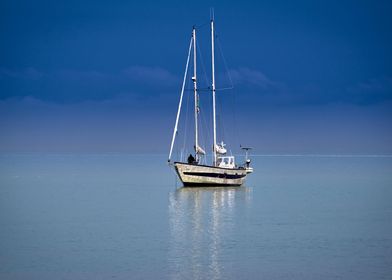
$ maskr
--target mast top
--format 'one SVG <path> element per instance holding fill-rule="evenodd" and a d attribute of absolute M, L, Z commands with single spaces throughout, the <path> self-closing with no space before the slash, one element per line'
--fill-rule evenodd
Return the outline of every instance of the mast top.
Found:
<path fill-rule="evenodd" d="M 210 20 L 213 21 L 214 21 L 214 9 L 212 6 L 210 9 Z"/>

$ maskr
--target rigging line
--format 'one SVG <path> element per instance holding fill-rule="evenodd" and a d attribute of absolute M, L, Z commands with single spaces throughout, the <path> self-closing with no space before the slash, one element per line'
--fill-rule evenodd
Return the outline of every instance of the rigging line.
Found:
<path fill-rule="evenodd" d="M 226 90 L 230 90 L 234 89 L 234 85 L 229 69 L 227 65 L 227 62 L 222 49 L 222 45 L 221 43 L 218 35 L 216 35 L 216 38 L 219 52 L 223 61 L 224 67 L 225 69 L 229 80 L 230 86 L 228 87 L 216 89 L 217 90 L 221 91 Z M 237 129 L 236 120 L 236 116 L 234 113 L 234 137 L 237 138 Z M 222 136 L 224 137 L 226 133 L 225 132 L 225 127 L 223 119 L 221 117 L 222 129 Z M 223 104 L 219 103 L 219 108 L 221 112 L 221 115 L 223 115 L 223 110 L 222 105 Z M 235 92 L 234 91 L 233 98 L 235 94 Z M 236 141 L 236 139 L 233 140 Z"/>
<path fill-rule="evenodd" d="M 221 140 L 222 142 L 225 138 L 226 135 L 225 130 L 225 123 L 224 123 L 222 102 L 218 102 L 218 107 L 219 105 L 218 112 L 218 118 Z"/>
<path fill-rule="evenodd" d="M 202 92 L 210 92 L 211 90 L 211 88 L 210 87 L 206 88 L 197 88 L 198 93 L 199 91 Z M 187 89 L 184 91 L 190 91 L 194 92 L 194 89 Z"/>
<path fill-rule="evenodd" d="M 237 124 L 236 99 L 236 89 L 233 90 L 232 101 L 232 105 L 233 117 L 234 135 L 234 139 L 236 147 L 239 147 L 236 145 L 239 145 L 238 136 L 239 133 Z"/>
<path fill-rule="evenodd" d="M 237 135 L 236 126 L 236 122 L 234 119 L 234 129 L 227 129 L 231 127 L 230 125 L 227 126 L 228 123 L 232 123 L 230 118 L 228 122 L 226 117 L 225 119 L 225 115 L 227 118 L 227 110 L 223 109 L 228 107 L 226 105 L 225 107 L 221 104 L 224 102 L 220 101 L 222 102 L 216 102 L 218 103 L 218 107 L 217 109 L 218 113 L 217 118 L 218 116 L 219 128 L 219 133 L 222 141 L 224 140 L 227 145 L 231 147 L 232 147 L 236 144 L 235 142 Z M 232 134 L 234 134 L 234 138 L 233 136 Z"/>
<path fill-rule="evenodd" d="M 176 159 L 176 160 L 180 159 L 180 154 L 179 145 L 176 145 L 174 149 L 175 149 Z M 178 135 L 178 132 L 177 133 Z"/>
<path fill-rule="evenodd" d="M 223 88 L 217 88 L 216 91 L 221 91 L 234 89 L 234 87 L 227 87 Z"/>
<path fill-rule="evenodd" d="M 210 128 L 207 124 L 204 114 L 201 114 L 202 125 L 204 129 L 203 130 L 203 134 L 204 146 L 206 150 L 207 144 L 207 139 L 211 139 L 209 134 Z M 205 106 L 204 108 L 206 108 Z"/>
<path fill-rule="evenodd" d="M 183 147 L 183 151 L 185 151 L 186 145 L 188 126 L 188 122 L 189 108 L 189 102 L 190 104 L 189 100 L 191 95 L 189 94 L 188 93 L 187 102 L 185 117 L 185 127 L 184 136 Z M 188 88 L 190 87 L 188 82 Z"/>
<path fill-rule="evenodd" d="M 200 44 L 196 42 L 196 46 L 198 51 L 198 53 L 200 57 L 201 64 L 204 76 L 205 81 L 208 86 L 210 83 L 210 81 L 207 76 L 206 68 L 205 66 L 203 57 L 201 49 L 199 45 Z M 200 91 L 200 89 L 197 90 Z"/>
<path fill-rule="evenodd" d="M 205 125 L 204 117 L 201 113 L 199 118 L 200 120 L 200 129 L 201 127 L 200 133 L 199 135 L 201 139 L 200 140 L 201 146 L 205 151 L 206 149 L 206 142 L 207 144 L 206 138 L 205 131 L 207 131 Z M 202 162 L 205 161 L 205 156 L 206 158 L 207 154 L 203 155 L 202 156 Z"/>
<path fill-rule="evenodd" d="M 218 48 L 222 58 L 224 66 L 228 75 L 229 81 L 231 85 L 232 86 L 219 90 L 229 89 L 233 89 L 234 87 L 233 81 L 229 71 L 225 57 L 222 49 L 220 41 L 218 36 L 216 36 L 216 37 L 218 44 Z"/>
<path fill-rule="evenodd" d="M 200 112 L 201 126 L 201 130 L 204 143 L 203 143 L 205 148 L 207 143 L 206 139 L 206 135 L 208 132 L 209 131 L 207 126 L 206 125 L 205 115 L 209 115 L 209 109 L 207 105 L 206 107 L 205 100 L 201 98 L 200 99 Z M 208 134 L 207 137 L 209 136 Z"/>
<path fill-rule="evenodd" d="M 179 119 L 181 110 L 183 96 L 186 79 L 188 70 L 190 55 L 191 50 L 192 46 L 193 38 L 191 38 L 190 42 L 189 47 L 186 65 L 185 70 L 181 91 L 180 99 L 178 107 L 176 119 L 175 126 L 173 130 L 173 134 L 171 144 L 169 153 L 168 162 L 170 162 L 173 149 L 173 147 L 177 132 L 178 124 Z"/>
<path fill-rule="evenodd" d="M 203 28 L 208 25 L 209 27 L 210 21 L 208 21 L 197 25 L 194 25 L 196 29 L 200 29 Z"/>

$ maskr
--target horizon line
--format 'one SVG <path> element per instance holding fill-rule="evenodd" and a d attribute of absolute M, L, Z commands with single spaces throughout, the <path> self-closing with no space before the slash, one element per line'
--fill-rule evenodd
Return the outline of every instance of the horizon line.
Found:
<path fill-rule="evenodd" d="M 83 156 L 88 155 L 116 156 L 121 155 L 147 156 L 167 156 L 167 153 L 150 153 L 140 152 L 142 153 L 134 152 L 73 152 L 40 152 L 0 152 L 0 156 L 11 156 L 46 155 L 50 156 L 63 155 L 71 156 L 72 155 L 79 155 Z M 249 157 L 370 157 L 385 157 L 387 158 L 392 157 L 392 154 L 316 154 L 312 153 L 306 154 L 292 154 L 284 153 L 280 154 L 275 153 L 271 154 L 249 154 Z M 235 156 L 244 156 L 244 154 L 232 154 Z M 211 155 L 207 155 L 207 157 L 211 157 Z"/>

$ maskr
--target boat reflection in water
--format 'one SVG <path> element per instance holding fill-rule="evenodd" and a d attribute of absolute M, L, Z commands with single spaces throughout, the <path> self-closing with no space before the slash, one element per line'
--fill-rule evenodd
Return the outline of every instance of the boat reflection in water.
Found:
<path fill-rule="evenodd" d="M 221 279 L 224 266 L 224 259 L 234 253 L 231 251 L 235 245 L 235 226 L 241 219 L 249 208 L 252 200 L 252 192 L 250 188 L 244 187 L 222 188 L 204 187 L 206 188 L 181 188 L 169 194 L 170 241 L 169 260 L 172 279 Z"/>

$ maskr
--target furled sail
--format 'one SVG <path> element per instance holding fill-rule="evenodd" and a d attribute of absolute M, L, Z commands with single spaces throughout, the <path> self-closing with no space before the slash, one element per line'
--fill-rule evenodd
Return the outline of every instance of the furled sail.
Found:
<path fill-rule="evenodd" d="M 197 146 L 196 149 L 196 153 L 198 154 L 205 155 L 206 154 L 203 148 L 199 146 Z"/>

